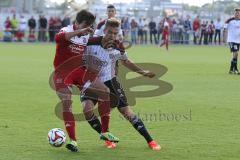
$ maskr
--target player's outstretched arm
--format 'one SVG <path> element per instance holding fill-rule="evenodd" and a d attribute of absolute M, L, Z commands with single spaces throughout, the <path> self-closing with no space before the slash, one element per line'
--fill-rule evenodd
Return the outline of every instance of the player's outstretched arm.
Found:
<path fill-rule="evenodd" d="M 93 29 L 90 27 L 86 27 L 88 28 L 84 28 L 82 29 L 76 30 L 73 32 L 66 32 L 65 35 L 65 39 L 69 41 L 72 37 L 78 36 L 82 36 L 93 33 Z"/>
<path fill-rule="evenodd" d="M 67 32 L 63 30 L 60 31 L 60 32 L 56 34 L 55 39 L 56 43 L 64 43 L 68 41 L 73 37 L 77 36 L 81 36 L 86 35 L 93 32 L 93 30 L 89 27 L 87 28 L 76 30 L 72 32 Z"/>
<path fill-rule="evenodd" d="M 127 59 L 128 60 L 123 60 L 121 61 L 124 66 L 133 71 L 147 77 L 151 78 L 155 77 L 155 73 L 152 72 L 147 70 L 144 70 L 132 62 L 131 60 Z"/>

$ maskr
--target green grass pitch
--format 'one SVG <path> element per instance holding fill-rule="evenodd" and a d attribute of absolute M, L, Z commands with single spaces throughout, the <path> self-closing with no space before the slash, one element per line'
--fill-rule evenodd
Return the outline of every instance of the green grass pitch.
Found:
<path fill-rule="evenodd" d="M 77 123 L 77 134 L 80 151 L 79 153 L 70 153 L 64 147 L 60 148 L 53 148 L 48 144 L 46 139 L 48 131 L 52 128 L 58 127 L 63 128 L 63 122 L 56 117 L 54 113 L 54 108 L 58 100 L 54 91 L 49 88 L 48 79 L 53 69 L 52 64 L 55 48 L 53 44 L 14 44 L 0 43 L 0 50 L 0 160 L 87 160 L 146 160 L 240 160 L 240 115 L 239 117 L 240 109 L 240 76 L 234 75 L 228 75 L 229 63 L 231 56 L 227 47 L 181 46 L 174 46 L 170 48 L 170 52 L 152 46 L 132 47 L 128 52 L 129 57 L 136 62 L 149 62 L 162 64 L 168 68 L 168 72 L 160 78 L 172 84 L 174 88 L 171 92 L 160 97 L 144 98 L 138 98 L 136 106 L 132 109 L 141 115 L 148 129 L 154 138 L 160 143 L 163 148 L 160 152 L 154 152 L 149 149 L 145 141 L 131 126 L 128 122 L 122 119 L 116 109 L 112 112 L 111 121 L 111 131 L 117 135 L 121 141 L 115 150 L 109 150 L 103 147 L 103 142 L 99 140 L 98 135 L 90 128 L 86 122 L 81 122 Z M 148 115 L 161 112 L 167 115 L 181 115 L 183 116 L 178 119 L 159 119 L 156 121 L 150 121 Z M 81 112 L 81 106 L 78 102 L 78 97 L 74 96 L 74 113 Z M 192 117 L 184 118 L 184 114 Z"/>

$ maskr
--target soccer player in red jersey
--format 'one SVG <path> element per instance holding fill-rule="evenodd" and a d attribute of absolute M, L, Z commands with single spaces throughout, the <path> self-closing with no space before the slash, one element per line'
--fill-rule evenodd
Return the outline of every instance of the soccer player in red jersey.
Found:
<path fill-rule="evenodd" d="M 95 20 L 95 16 L 91 13 L 85 10 L 82 10 L 77 14 L 75 24 L 62 28 L 60 32 L 56 35 L 55 39 L 56 43 L 56 52 L 54 60 L 54 65 L 55 71 L 52 79 L 54 84 L 54 87 L 63 107 L 63 118 L 68 136 L 69 134 L 70 142 L 66 146 L 66 148 L 74 152 L 78 151 L 76 140 L 75 129 L 75 122 L 74 117 L 72 113 L 71 98 L 71 92 L 68 86 L 64 82 L 65 78 L 75 72 L 80 75 L 79 80 L 83 80 L 79 86 L 83 86 L 87 81 L 86 76 L 89 71 L 86 68 L 80 67 L 82 65 L 82 55 L 85 50 L 86 46 L 92 44 L 100 44 L 101 42 L 95 38 L 89 39 L 89 34 L 94 31 L 90 28 Z M 102 90 L 108 91 L 107 87 L 97 81 L 92 84 L 93 88 L 98 88 Z M 107 127 L 103 128 L 104 129 L 108 127 L 109 120 L 109 117 L 103 115 L 103 122 Z M 103 101 L 105 108 L 110 108 L 109 102 Z M 108 98 L 103 97 L 104 100 Z M 94 80 L 93 76 L 88 78 L 93 78 Z"/>
<path fill-rule="evenodd" d="M 167 51 L 169 48 L 169 25 L 167 21 L 165 19 L 164 26 L 164 27 L 162 35 L 162 44 L 161 42 L 160 47 L 164 46 L 165 44 L 166 46 Z"/>

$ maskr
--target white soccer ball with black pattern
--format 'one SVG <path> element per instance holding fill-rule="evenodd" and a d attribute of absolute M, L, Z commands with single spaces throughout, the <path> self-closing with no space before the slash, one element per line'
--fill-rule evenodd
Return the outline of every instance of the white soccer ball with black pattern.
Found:
<path fill-rule="evenodd" d="M 48 133 L 48 140 L 50 145 L 54 147 L 60 147 L 64 144 L 66 140 L 66 136 L 63 130 L 59 128 L 53 128 L 55 129 L 51 129 Z"/>

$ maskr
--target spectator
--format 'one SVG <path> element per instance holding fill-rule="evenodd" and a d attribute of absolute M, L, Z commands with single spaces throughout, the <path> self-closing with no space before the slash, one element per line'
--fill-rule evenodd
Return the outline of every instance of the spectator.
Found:
<path fill-rule="evenodd" d="M 50 17 L 48 25 L 49 25 L 49 42 L 54 42 L 55 32 L 55 19 L 52 17 Z"/>
<path fill-rule="evenodd" d="M 218 18 L 216 23 L 215 24 L 215 34 L 214 41 L 216 45 L 217 41 L 217 36 L 218 38 L 218 42 L 220 46 L 221 43 L 221 31 L 223 27 L 222 22 L 221 24 L 221 20 L 222 19 Z"/>
<path fill-rule="evenodd" d="M 182 22 L 177 22 L 177 24 L 175 24 L 173 29 L 174 31 L 174 37 L 173 42 L 179 44 L 179 43 L 183 43 L 183 24 L 180 23 Z"/>
<path fill-rule="evenodd" d="M 11 22 L 9 17 L 7 17 L 4 23 L 4 25 L 5 29 L 10 30 L 11 28 Z"/>
<path fill-rule="evenodd" d="M 39 31 L 38 38 L 39 42 L 46 42 L 47 40 L 46 33 L 47 27 L 47 23 L 48 23 L 46 18 L 42 15 L 42 17 L 40 14 L 39 21 Z"/>
<path fill-rule="evenodd" d="M 10 30 L 12 30 L 10 28 L 6 28 L 3 35 L 3 41 L 6 42 L 11 42 L 12 40 L 12 34 Z"/>
<path fill-rule="evenodd" d="M 205 35 L 205 33 L 207 30 L 207 26 L 206 21 L 203 21 L 202 25 L 201 23 L 200 31 L 201 35 L 200 36 L 199 45 L 203 44 L 202 43 L 202 41 Z"/>
<path fill-rule="evenodd" d="M 183 44 L 184 40 L 184 34 L 183 36 L 184 30 L 184 20 L 183 22 L 180 18 L 179 23 L 179 31 L 180 29 L 179 36 L 179 43 Z"/>
<path fill-rule="evenodd" d="M 68 27 L 66 26 L 70 25 L 71 22 L 70 17 L 67 16 L 66 15 L 62 21 L 62 27 Z"/>
<path fill-rule="evenodd" d="M 11 22 L 9 17 L 7 17 L 4 23 L 5 31 L 4 29 L 3 40 L 5 42 L 11 42 L 12 40 L 11 26 Z"/>
<path fill-rule="evenodd" d="M 14 36 L 15 38 L 16 36 L 16 35 L 18 27 L 18 20 L 16 19 L 16 15 L 14 14 L 12 19 L 10 20 L 11 24 L 11 29 Z"/>
<path fill-rule="evenodd" d="M 27 28 L 27 21 L 23 15 L 20 16 L 19 24 L 18 37 L 18 41 L 23 41 L 24 35 L 25 37 L 25 32 Z"/>
<path fill-rule="evenodd" d="M 214 23 L 212 20 L 208 27 L 209 40 L 209 44 L 212 44 L 213 41 L 214 29 L 215 28 Z"/>
<path fill-rule="evenodd" d="M 137 44 L 137 33 L 138 25 L 136 21 L 134 20 L 136 19 L 132 19 L 130 24 L 131 26 L 131 40 L 133 44 Z"/>
<path fill-rule="evenodd" d="M 143 33 L 144 23 L 142 19 L 140 17 L 138 28 L 138 40 L 139 44 L 143 44 Z"/>
<path fill-rule="evenodd" d="M 143 25 L 143 35 L 144 43 L 147 44 L 147 40 L 149 40 L 147 38 L 148 34 L 147 36 L 148 30 L 148 24 L 145 18 L 143 20 L 144 27 Z"/>
<path fill-rule="evenodd" d="M 124 38 L 127 39 L 129 34 L 130 28 L 130 24 L 128 18 L 129 17 L 123 19 L 123 26 Z"/>
<path fill-rule="evenodd" d="M 204 44 L 207 45 L 208 45 L 208 38 L 209 34 L 208 27 L 208 22 L 207 20 L 204 26 L 203 24 L 204 31 L 203 32 L 204 40 Z"/>
<path fill-rule="evenodd" d="M 177 34 L 176 36 L 177 27 L 177 23 L 175 19 L 173 19 L 172 22 L 172 28 L 169 24 L 170 30 L 170 41 L 174 43 L 176 43 L 176 38 Z"/>
<path fill-rule="evenodd" d="M 34 34 L 35 33 L 36 25 L 36 21 L 33 16 L 28 20 L 29 33 L 33 33 Z"/>
<path fill-rule="evenodd" d="M 151 21 L 149 23 L 148 28 L 149 26 L 150 36 L 150 43 L 152 44 L 153 43 L 152 36 L 154 37 L 155 43 L 156 44 L 158 44 L 156 35 L 157 33 L 156 24 L 153 20 L 153 18 L 151 18 Z"/>
<path fill-rule="evenodd" d="M 55 34 L 60 31 L 60 30 L 62 27 L 62 22 L 60 17 L 55 17 L 55 21 L 54 26 L 55 30 L 54 35 L 55 38 Z"/>
<path fill-rule="evenodd" d="M 186 20 L 185 20 L 183 25 L 184 27 L 183 33 L 184 37 L 184 42 L 185 44 L 189 44 L 190 38 L 190 33 L 192 28 L 191 27 L 191 23 L 190 18 L 188 15 Z"/>
<path fill-rule="evenodd" d="M 200 29 L 201 25 L 200 24 L 200 20 L 198 15 L 193 22 L 193 32 L 194 40 L 193 40 L 195 45 L 196 43 L 197 45 L 197 41 L 199 37 Z"/>
<path fill-rule="evenodd" d="M 33 31 L 32 30 L 29 34 L 28 38 L 28 42 L 35 42 L 36 40 L 36 39 L 35 35 Z"/>

